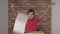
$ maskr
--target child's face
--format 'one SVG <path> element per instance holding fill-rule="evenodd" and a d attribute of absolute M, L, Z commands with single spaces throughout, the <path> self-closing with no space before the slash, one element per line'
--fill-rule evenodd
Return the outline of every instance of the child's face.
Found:
<path fill-rule="evenodd" d="M 34 17 L 34 16 L 33 12 L 29 12 L 28 14 L 28 18 L 31 19 L 35 18 Z"/>

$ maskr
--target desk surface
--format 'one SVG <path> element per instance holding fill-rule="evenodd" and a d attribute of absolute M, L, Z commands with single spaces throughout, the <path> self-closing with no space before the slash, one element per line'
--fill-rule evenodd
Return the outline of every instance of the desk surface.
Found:
<path fill-rule="evenodd" d="M 44 32 L 40 31 L 33 31 L 35 32 L 24 33 L 27 34 L 44 34 Z"/>
<path fill-rule="evenodd" d="M 44 34 L 44 32 L 42 31 L 36 31 L 32 32 L 24 33 L 25 34 Z M 15 33 L 13 34 L 17 34 L 19 33 Z"/>

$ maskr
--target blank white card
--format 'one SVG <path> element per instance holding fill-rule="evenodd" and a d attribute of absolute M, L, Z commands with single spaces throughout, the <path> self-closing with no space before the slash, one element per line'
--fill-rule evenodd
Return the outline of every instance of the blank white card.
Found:
<path fill-rule="evenodd" d="M 22 33 L 26 32 L 25 31 L 25 27 L 27 20 L 28 19 L 26 14 L 22 13 L 19 12 L 15 21 L 14 28 L 13 27 L 13 32 Z"/>

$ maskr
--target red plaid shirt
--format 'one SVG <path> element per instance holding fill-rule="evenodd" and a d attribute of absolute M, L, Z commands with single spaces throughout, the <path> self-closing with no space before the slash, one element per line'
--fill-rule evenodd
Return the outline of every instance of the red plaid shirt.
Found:
<path fill-rule="evenodd" d="M 26 32 L 35 31 L 36 31 L 37 27 L 37 23 L 42 19 L 39 18 L 35 18 L 31 20 L 29 18 L 27 21 L 25 29 Z"/>

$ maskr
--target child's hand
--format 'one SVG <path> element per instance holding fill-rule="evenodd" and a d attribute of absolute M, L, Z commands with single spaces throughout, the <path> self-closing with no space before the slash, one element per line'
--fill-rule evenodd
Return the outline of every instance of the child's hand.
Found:
<path fill-rule="evenodd" d="M 10 8 L 14 8 L 14 4 L 11 4 Z"/>
<path fill-rule="evenodd" d="M 11 4 L 10 8 L 13 12 L 14 11 L 16 10 L 13 8 L 15 8 L 14 4 Z"/>
<path fill-rule="evenodd" d="M 14 4 L 11 4 L 10 8 L 12 11 L 15 17 L 16 17 L 16 13 Z"/>

